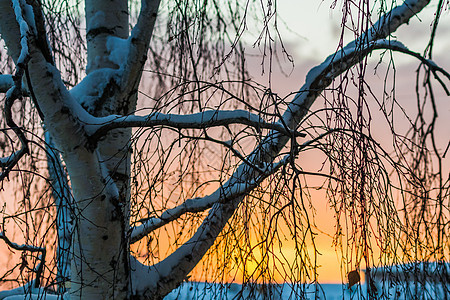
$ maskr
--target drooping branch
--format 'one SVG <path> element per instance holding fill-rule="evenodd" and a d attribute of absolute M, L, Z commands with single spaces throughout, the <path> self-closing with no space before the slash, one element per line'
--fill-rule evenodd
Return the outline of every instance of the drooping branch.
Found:
<path fill-rule="evenodd" d="M 24 244 L 20 245 L 10 241 L 3 232 L 0 232 L 0 239 L 4 240 L 7 245 L 12 248 L 16 250 L 22 251 L 39 252 L 45 252 L 45 248 L 29 245 Z"/>
<path fill-rule="evenodd" d="M 4 232 L 0 232 L 0 239 L 4 240 L 5 242 L 10 248 L 21 251 L 37 252 L 41 252 L 41 254 L 38 258 L 40 261 L 36 268 L 35 269 L 36 274 L 35 287 L 39 287 L 40 283 L 40 279 L 43 271 L 44 269 L 46 253 L 46 249 L 43 247 L 39 247 L 31 245 L 22 244 L 22 245 L 17 244 L 9 240 L 6 236 Z"/>
<path fill-rule="evenodd" d="M 376 48 L 376 41 L 387 37 L 429 3 L 429 0 L 406 0 L 403 4 L 396 7 L 386 14 L 372 27 L 368 31 L 339 51 L 331 55 L 320 65 L 310 70 L 306 78 L 306 82 L 289 104 L 282 117 L 284 122 L 291 130 L 295 130 L 298 125 L 307 114 L 311 106 L 324 89 L 330 85 L 335 78 L 361 61 Z M 135 293 L 156 297 L 164 296 L 185 279 L 187 275 L 201 259 L 208 249 L 214 242 L 218 235 L 234 212 L 243 197 L 239 196 L 233 201 L 214 205 L 207 216 L 194 235 L 184 244 L 168 257 L 156 265 L 148 267 L 149 281 L 136 288 Z M 257 164 L 270 164 L 290 139 L 276 132 L 271 132 L 264 138 L 260 144 L 249 156 L 248 160 Z M 230 183 L 244 182 L 255 178 L 255 172 L 246 165 L 241 164 L 230 178 Z M 144 266 L 138 265 L 136 274 L 143 275 Z"/>
<path fill-rule="evenodd" d="M 215 204 L 224 203 L 234 200 L 249 193 L 265 179 L 274 174 L 283 166 L 287 164 L 292 159 L 292 154 L 288 154 L 278 162 L 273 165 L 264 169 L 258 168 L 261 171 L 260 176 L 249 182 L 245 182 L 235 183 L 234 186 L 230 186 L 230 181 L 228 181 L 211 194 L 207 196 L 199 198 L 189 199 L 178 206 L 167 210 L 158 217 L 152 217 L 139 220 L 142 224 L 131 229 L 130 243 L 135 243 L 153 231 L 175 220 L 182 215 L 188 213 L 200 212 L 210 208 Z M 335 128 L 324 133 L 313 139 L 299 145 L 293 154 L 297 155 L 301 150 L 322 139 L 326 136 L 338 131 Z M 328 177 L 338 181 L 338 179 L 331 176 Z M 322 174 L 311 174 L 314 175 L 324 175 Z"/>
<path fill-rule="evenodd" d="M 192 213 L 204 211 L 210 208 L 215 204 L 228 202 L 247 194 L 259 185 L 262 181 L 278 171 L 281 167 L 285 165 L 290 161 L 291 155 L 289 154 L 272 166 L 268 166 L 260 175 L 251 181 L 237 182 L 232 184 L 228 181 L 219 187 L 216 191 L 209 195 L 201 198 L 188 199 L 180 205 L 171 209 L 166 210 L 160 217 L 153 217 L 141 220 L 142 224 L 139 226 L 132 228 L 130 242 L 135 243 L 151 232 L 157 229 L 187 213 Z"/>
<path fill-rule="evenodd" d="M 235 182 L 234 185 L 230 185 L 231 179 L 212 194 L 202 198 L 189 199 L 182 204 L 166 211 L 159 217 L 145 219 L 143 224 L 133 229 L 131 237 L 132 244 L 147 234 L 188 212 L 196 212 L 203 211 L 210 208 L 213 204 L 220 203 L 225 203 L 248 193 L 261 183 L 262 180 L 277 170 L 281 161 L 276 168 L 270 168 L 266 171 L 262 172 L 262 176 L 253 171 L 242 172 L 247 175 L 244 182 Z M 317 77 L 314 79 L 320 78 L 324 79 L 324 83 L 330 82 L 326 76 L 334 78 L 339 74 L 330 74 L 335 67 L 343 65 L 350 67 L 354 65 L 367 54 L 376 49 L 385 49 L 389 41 L 383 41 L 372 42 L 368 45 L 367 49 L 363 50 L 347 49 L 347 53 L 344 52 L 339 55 L 343 56 L 341 60 L 329 61 L 327 68 L 323 68 L 321 73 L 316 74 L 312 73 L 311 75 Z M 359 60 L 354 60 L 356 51 L 362 51 L 366 54 L 360 57 Z M 255 153 L 247 161 L 255 163 L 262 163 L 257 161 Z M 271 137 L 269 140 L 275 141 L 281 137 Z M 309 140 L 301 146 L 304 147 L 310 144 Z M 231 178 L 239 178 L 235 173 Z M 281 162 L 286 162 L 288 158 L 284 158 Z M 274 132 L 274 134 L 279 134 L 280 130 L 277 128 L 278 133 Z M 341 69 L 340 73 L 346 70 Z M 318 91 L 314 90 L 315 94 Z M 325 85 L 321 88 L 324 89 Z"/>
<path fill-rule="evenodd" d="M 235 124 L 241 124 L 250 126 L 259 129 L 272 129 L 281 132 L 286 135 L 291 136 L 305 136 L 304 134 L 292 132 L 279 123 L 268 123 L 261 117 L 248 111 L 240 110 L 211 110 L 199 113 L 185 115 L 169 114 L 165 114 L 157 112 L 151 114 L 147 116 L 137 116 L 133 115 L 122 117 L 116 116 L 112 116 L 104 118 L 98 118 L 98 123 L 105 119 L 104 124 L 86 124 L 85 128 L 88 134 L 91 134 L 90 139 L 95 142 L 103 136 L 109 131 L 116 128 L 139 127 L 150 127 L 163 126 L 180 129 L 202 129 L 220 126 L 225 126 Z"/>
<path fill-rule="evenodd" d="M 416 58 L 421 61 L 425 65 L 426 65 L 433 74 L 435 78 L 441 85 L 444 90 L 448 96 L 450 96 L 450 92 L 445 84 L 439 76 L 438 73 L 440 73 L 445 76 L 450 81 L 450 74 L 443 68 L 438 66 L 435 62 L 430 59 L 426 58 L 419 53 L 410 50 L 404 45 L 400 41 L 386 40 L 381 40 L 376 42 L 376 49 L 388 49 L 394 51 L 400 52 L 411 56 Z"/>

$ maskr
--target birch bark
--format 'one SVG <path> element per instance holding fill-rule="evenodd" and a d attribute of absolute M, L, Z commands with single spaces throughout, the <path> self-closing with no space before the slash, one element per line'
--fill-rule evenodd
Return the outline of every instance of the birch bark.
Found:
<path fill-rule="evenodd" d="M 128 145 L 131 137 L 131 128 L 114 130 L 108 133 L 98 145 L 97 155 L 93 160 L 93 164 L 102 165 L 102 175 L 96 174 L 89 179 L 93 185 L 99 184 L 104 187 L 109 184 L 111 189 L 115 190 L 105 194 L 99 191 L 100 197 L 91 198 L 96 194 L 79 196 L 77 201 L 79 214 L 74 235 L 74 258 L 72 262 L 71 291 L 71 298 L 80 299 L 126 299 L 129 295 L 130 280 L 129 267 L 129 243 L 127 237 L 129 227 L 130 169 L 130 153 Z M 87 74 L 102 69 L 116 69 L 120 67 L 110 60 L 107 45 L 108 38 L 112 36 L 125 39 L 128 37 L 128 0 L 87 0 L 85 4 L 87 31 Z M 134 111 L 135 102 L 117 106 L 117 83 L 111 79 L 97 106 L 91 113 L 95 116 L 105 116 L 112 114 Z M 72 185 L 85 186 L 86 182 L 77 182 L 72 177 Z M 103 182 L 97 182 L 100 177 Z"/>

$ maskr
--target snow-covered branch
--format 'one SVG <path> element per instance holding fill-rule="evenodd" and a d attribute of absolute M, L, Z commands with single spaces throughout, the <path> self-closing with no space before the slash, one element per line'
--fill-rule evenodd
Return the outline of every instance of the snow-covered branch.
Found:
<path fill-rule="evenodd" d="M 2 168 L 2 172 L 0 172 L 0 180 L 2 180 L 7 177 L 9 173 L 12 169 L 20 160 L 24 155 L 28 153 L 28 148 L 27 146 L 23 146 L 22 148 L 17 151 L 6 157 L 0 158 L 0 167 Z"/>
<path fill-rule="evenodd" d="M 24 148 L 27 140 L 13 120 L 11 113 L 11 108 L 15 100 L 22 98 L 22 79 L 26 72 L 30 92 L 34 95 L 35 104 L 39 111 L 45 118 L 48 130 L 52 131 L 53 138 L 59 141 L 61 137 L 77 144 L 68 147 L 73 148 L 83 142 L 83 128 L 79 122 L 80 118 L 86 122 L 90 116 L 70 95 L 65 86 L 58 71 L 49 57 L 48 48 L 38 42 L 37 31 L 32 7 L 21 0 L 15 0 L 12 7 L 10 1 L 0 0 L 0 33 L 8 48 L 8 52 L 16 63 L 17 68 L 13 78 L 13 85 L 6 94 L 5 109 L 5 114 L 8 126 L 18 135 Z M 68 133 L 76 135 L 76 139 L 72 138 L 67 139 Z M 4 81 L 8 84 L 8 76 Z M 28 152 L 27 148 L 22 151 Z"/>
<path fill-rule="evenodd" d="M 258 168 L 261 172 L 260 176 L 251 181 L 243 182 L 238 182 L 231 186 L 229 181 L 219 187 L 216 191 L 209 195 L 201 198 L 188 199 L 185 202 L 178 206 L 167 210 L 158 217 L 152 217 L 139 220 L 142 224 L 131 229 L 130 243 L 135 243 L 151 232 L 178 218 L 183 214 L 203 211 L 210 208 L 217 203 L 225 203 L 247 194 L 260 184 L 264 179 L 278 171 L 281 167 L 287 164 L 291 159 L 291 154 L 288 154 L 278 162 L 271 166 L 264 169 Z M 322 139 L 326 136 L 335 132 L 338 130 L 332 129 L 311 140 L 306 141 L 297 147 L 295 155 L 301 150 Z M 309 173 L 307 174 L 320 175 L 322 174 Z M 334 177 L 329 177 L 334 179 Z"/>
<path fill-rule="evenodd" d="M 0 74 L 0 93 L 6 93 L 9 89 L 13 87 L 14 83 L 13 79 L 13 75 L 7 74 Z M 30 94 L 25 86 L 22 86 L 22 90 L 21 92 L 23 96 L 27 96 Z"/>
<path fill-rule="evenodd" d="M 129 38 L 127 55 L 124 58 L 123 71 L 119 85 L 121 88 L 121 96 L 125 99 L 129 98 L 134 93 L 138 86 L 142 74 L 142 70 L 147 58 L 148 47 L 152 36 L 157 16 L 160 3 L 160 0 L 141 0 L 141 7 L 137 23 L 133 29 Z"/>
<path fill-rule="evenodd" d="M 3 158 L 0 160 L 3 170 L 0 176 L 0 181 L 7 177 L 10 171 L 29 150 L 28 147 L 28 141 L 22 129 L 18 127 L 13 119 L 12 112 L 12 107 L 15 101 L 22 98 L 22 79 L 26 69 L 26 65 L 29 59 L 28 44 L 29 34 L 29 28 L 23 17 L 22 12 L 25 10 L 21 7 L 27 5 L 18 0 L 14 0 L 12 4 L 15 18 L 19 26 L 20 38 L 20 52 L 17 61 L 17 66 L 16 71 L 12 78 L 12 84 L 6 93 L 6 96 L 4 112 L 7 125 L 11 128 L 18 137 L 21 144 L 21 149 L 15 152 L 8 157 Z M 3 78 L 6 83 L 10 83 L 8 77 Z"/>
<path fill-rule="evenodd" d="M 331 55 L 321 64 L 309 71 L 305 83 L 288 106 L 282 117 L 284 122 L 291 130 L 295 130 L 300 122 L 307 114 L 311 106 L 324 89 L 330 85 L 335 78 L 362 60 L 375 49 L 377 40 L 384 39 L 396 30 L 399 26 L 408 22 L 410 18 L 428 4 L 430 0 L 406 0 L 403 4 L 396 7 L 386 14 L 371 28 L 359 38 L 352 42 L 342 49 Z M 148 273 L 157 274 L 157 283 L 154 277 L 144 285 L 139 287 L 137 292 L 145 295 L 164 294 L 179 284 L 195 266 L 214 242 L 218 235 L 234 212 L 243 197 L 239 196 L 226 203 L 216 203 L 210 210 L 208 215 L 193 236 L 173 253 L 165 259 L 157 264 L 148 268 Z M 268 134 L 261 142 L 259 146 L 248 156 L 248 161 L 253 162 L 258 165 L 263 164 L 270 164 L 287 143 L 290 138 L 274 131 Z M 255 180 L 255 173 L 247 165 L 241 164 L 229 180 L 230 185 L 236 183 Z M 141 265 L 139 275 L 143 277 Z"/>
<path fill-rule="evenodd" d="M 91 140 L 96 141 L 110 130 L 118 128 L 135 127 L 148 127 L 163 126 L 181 129 L 201 129 L 219 126 L 225 126 L 235 124 L 241 124 L 250 126 L 258 129 L 262 128 L 275 130 L 289 136 L 304 136 L 304 134 L 292 132 L 279 123 L 268 123 L 260 116 L 244 110 L 211 110 L 188 115 L 166 114 L 156 112 L 146 116 L 137 116 L 133 115 L 121 117 L 116 117 L 112 116 L 105 118 L 97 118 L 98 121 L 106 120 L 104 124 L 99 123 L 95 124 L 86 124 L 85 128 L 87 133 L 91 135 Z"/>
<path fill-rule="evenodd" d="M 0 232 L 0 239 L 4 240 L 7 245 L 12 248 L 16 250 L 24 251 L 37 252 L 45 252 L 45 248 L 29 245 L 24 244 L 20 245 L 16 243 L 12 242 L 8 239 L 4 233 L 5 232 Z"/>
<path fill-rule="evenodd" d="M 402 4 L 395 7 L 391 10 L 382 16 L 380 18 L 370 29 L 348 45 L 351 46 L 350 44 L 359 45 L 378 40 L 387 38 L 391 34 L 397 30 L 401 25 L 408 23 L 411 18 L 422 10 L 426 6 L 430 3 L 430 0 L 405 0 Z"/>
<path fill-rule="evenodd" d="M 182 215 L 188 213 L 200 212 L 210 208 L 217 203 L 225 203 L 247 194 L 260 184 L 264 179 L 273 174 L 282 166 L 289 162 L 291 155 L 286 155 L 283 159 L 276 163 L 272 166 L 268 166 L 261 175 L 251 181 L 237 182 L 231 184 L 230 180 L 219 187 L 216 191 L 209 195 L 201 198 L 188 199 L 180 205 L 171 209 L 166 210 L 160 217 L 153 217 L 140 220 L 143 223 L 139 226 L 132 228 L 131 235 L 131 244 L 136 242 L 156 229 L 178 218 Z"/>
<path fill-rule="evenodd" d="M 20 32 L 20 43 L 21 49 L 20 54 L 17 60 L 17 65 L 20 67 L 24 67 L 29 58 L 28 45 L 28 39 L 30 30 L 29 25 L 25 20 L 33 17 L 28 14 L 28 16 L 26 16 L 27 11 L 25 9 L 25 5 L 28 5 L 19 0 L 12 0 L 12 4 L 16 19 L 19 26 Z"/>
<path fill-rule="evenodd" d="M 32 246 L 34 245 L 28 245 L 24 244 L 20 245 L 9 240 L 4 233 L 5 232 L 0 232 L 0 239 L 4 240 L 7 245 L 11 248 L 21 251 L 37 252 L 41 252 L 41 255 L 38 257 L 40 261 L 36 268 L 35 269 L 36 275 L 35 286 L 38 287 L 40 283 L 40 278 L 42 274 L 44 268 L 46 253 L 46 249 L 42 247 Z"/>
<path fill-rule="evenodd" d="M 447 87 L 438 75 L 440 73 L 450 80 L 450 74 L 446 70 L 439 66 L 432 60 L 426 58 L 419 53 L 409 50 L 405 45 L 398 41 L 383 39 L 385 40 L 380 40 L 376 42 L 375 49 L 386 49 L 394 51 L 403 53 L 414 57 L 421 61 L 425 65 L 426 65 L 433 74 L 435 78 L 441 85 L 445 91 L 448 96 L 450 96 L 450 92 Z"/>

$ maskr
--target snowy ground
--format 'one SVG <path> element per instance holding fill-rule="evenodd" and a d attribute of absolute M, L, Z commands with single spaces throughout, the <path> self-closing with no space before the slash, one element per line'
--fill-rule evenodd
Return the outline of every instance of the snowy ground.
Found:
<path fill-rule="evenodd" d="M 237 284 L 230 284 L 224 285 L 216 284 L 194 283 L 185 283 L 166 297 L 165 300 L 173 300 L 177 299 L 181 300 L 200 299 L 204 300 L 221 299 L 282 299 L 327 299 L 331 300 L 340 299 L 350 299 L 350 290 L 345 290 L 345 286 L 338 284 L 309 285 L 302 291 L 299 285 L 295 287 L 289 284 L 268 286 L 256 285 L 248 286 L 243 289 L 241 285 Z M 355 289 L 352 293 L 354 295 L 359 292 Z M 348 297 L 343 296 L 348 294 Z"/>
<path fill-rule="evenodd" d="M 282 300 L 301 299 L 324 299 L 331 300 L 362 299 L 367 299 L 366 288 L 365 284 L 356 286 L 349 290 L 345 285 L 337 284 L 330 284 L 312 285 L 304 286 L 303 292 L 300 285 L 294 286 L 288 284 L 280 285 L 273 285 L 270 287 L 266 287 L 255 285 L 243 288 L 238 284 L 227 284 L 229 285 L 198 283 L 186 283 L 168 295 L 164 300 L 186 300 L 197 299 L 202 300 L 225 299 L 243 299 L 247 300 L 256 299 L 278 299 Z M 400 300 L 415 299 L 450 299 L 450 294 L 440 286 L 432 288 L 429 285 L 427 290 L 420 289 L 416 289 L 410 284 L 408 288 L 403 285 L 397 285 L 393 284 L 383 289 L 378 285 L 379 294 L 376 299 L 396 299 Z M 448 292 L 450 285 L 447 285 Z"/>

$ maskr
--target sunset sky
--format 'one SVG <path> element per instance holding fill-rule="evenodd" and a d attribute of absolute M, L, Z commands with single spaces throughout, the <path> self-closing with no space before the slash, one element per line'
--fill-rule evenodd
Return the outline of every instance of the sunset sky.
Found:
<path fill-rule="evenodd" d="M 332 1 L 328 0 L 322 1 L 281 0 L 277 2 L 279 15 L 279 27 L 289 52 L 294 58 L 295 66 L 293 67 L 288 63 L 283 64 L 283 71 L 291 74 L 287 78 L 275 67 L 272 80 L 272 90 L 282 96 L 294 92 L 302 85 L 307 71 L 312 67 L 318 64 L 335 51 L 338 45 L 341 31 L 340 27 L 342 15 L 340 7 L 343 1 L 338 1 L 335 9 L 330 8 Z M 317 241 L 321 255 L 319 259 L 319 278 L 321 283 L 341 283 L 344 275 L 341 270 L 338 256 L 332 244 L 335 220 L 324 193 L 315 191 L 315 196 L 313 200 L 317 209 L 317 222 L 318 228 L 328 234 L 319 234 Z M 407 26 L 402 26 L 396 35 L 410 50 L 422 53 L 428 42 L 432 19 L 435 12 L 437 1 L 426 9 Z M 415 79 L 415 73 L 418 63 L 414 58 L 396 54 L 395 59 L 397 70 L 396 86 L 397 90 L 397 96 L 407 108 L 415 109 L 414 91 Z M 442 15 L 434 49 L 434 60 L 445 68 L 449 66 L 448 51 L 450 47 L 450 20 L 448 10 Z M 442 138 L 440 147 L 445 148 L 450 132 L 444 121 L 450 117 L 450 105 L 441 88 L 437 86 L 438 93 L 437 97 L 442 105 L 441 118 L 438 124 L 440 134 Z M 381 95 L 383 91 L 383 67 L 373 76 L 373 65 L 368 68 L 367 77 L 374 90 Z M 302 154 L 299 160 L 304 162 L 305 169 L 317 172 L 321 165 L 314 153 Z M 384 126 L 377 128 L 378 124 L 376 118 L 371 132 L 383 143 L 389 144 L 390 138 L 383 132 Z M 249 67 L 254 71 L 255 79 L 264 82 L 267 74 L 260 76 L 261 66 L 256 62 Z M 398 127 L 404 129 L 408 129 L 408 125 L 399 120 Z M 354 36 L 347 31 L 345 38 L 346 44 Z M 379 61 L 379 56 L 376 52 L 372 57 L 371 61 L 375 63 Z M 374 248 L 375 253 L 379 252 Z"/>
<path fill-rule="evenodd" d="M 337 0 L 335 9 L 330 8 L 334 0 L 277 0 L 278 26 L 287 50 L 294 60 L 293 65 L 281 55 L 281 66 L 275 66 L 271 75 L 271 90 L 282 97 L 297 92 L 304 82 L 307 72 L 337 50 L 341 33 L 342 12 L 341 7 L 343 0 Z M 312 202 L 316 210 L 315 229 L 318 234 L 316 240 L 317 249 L 320 254 L 317 261 L 319 266 L 318 273 L 320 283 L 338 283 L 345 282 L 346 271 L 337 251 L 332 244 L 336 221 L 334 213 L 331 209 L 324 189 L 319 191 L 311 189 Z M 412 115 L 416 109 L 415 94 L 415 71 L 419 63 L 413 58 L 399 54 L 395 54 L 397 72 L 396 83 L 396 98 Z M 422 53 L 427 45 L 437 1 L 428 7 L 407 26 L 403 26 L 396 34 L 399 40 L 414 51 Z M 438 65 L 450 70 L 450 59 L 447 52 L 450 47 L 450 19 L 449 12 L 445 11 L 440 21 L 441 25 L 436 39 L 433 58 Z M 446 122 L 450 117 L 450 99 L 444 96 L 442 89 L 436 85 L 436 96 L 440 109 L 440 118 L 436 125 L 439 140 L 438 145 L 439 149 L 445 149 L 450 135 L 450 128 Z M 366 77 L 374 94 L 379 96 L 383 95 L 387 64 L 383 61 L 375 74 L 374 68 L 380 57 L 379 52 L 375 52 L 369 60 Z M 300 154 L 298 161 L 305 171 L 327 173 L 326 167 L 321 171 L 323 158 L 318 152 L 309 151 Z M 389 130 L 376 113 L 377 107 L 373 104 L 374 110 L 372 132 L 374 138 L 388 149 L 392 141 Z M 247 57 L 248 67 L 255 81 L 267 86 L 269 73 L 262 74 L 261 58 Z M 287 260 L 296 260 L 296 254 L 291 241 L 286 241 L 282 252 Z M 254 47 L 255 35 L 250 34 L 243 37 L 247 44 L 246 48 L 249 53 L 260 53 L 261 49 Z M 182 229 L 171 224 L 166 233 L 172 238 L 182 234 Z M 166 245 L 174 241 L 166 238 L 152 242 L 161 244 L 161 253 L 174 245 Z M 5 190 L 0 195 L 0 203 L 11 201 L 13 190 Z M 401 132 L 408 130 L 408 122 L 400 118 L 396 123 L 397 129 Z M 309 178 L 311 186 L 318 186 L 323 182 L 323 178 Z M 355 37 L 348 30 L 344 36 L 345 44 Z M 2 256 L 0 260 L 0 264 L 5 264 L 11 260 L 10 256 Z M 323 107 L 323 100 L 318 99 L 312 109 Z M 257 262 L 248 264 L 249 269 L 258 267 Z M 450 168 L 450 162 L 444 161 L 444 168 Z M 202 276 L 192 277 L 196 280 L 205 280 Z M 256 32 L 251 28 L 252 24 L 250 20 L 248 25 L 251 32 Z M 379 250 L 374 248 L 375 258 Z M 230 276 L 230 280 L 234 278 L 239 282 L 239 278 Z M 282 275 L 274 279 L 283 280 Z M 203 268 L 200 262 L 197 269 Z M 275 248 L 274 255 L 279 250 Z"/>

